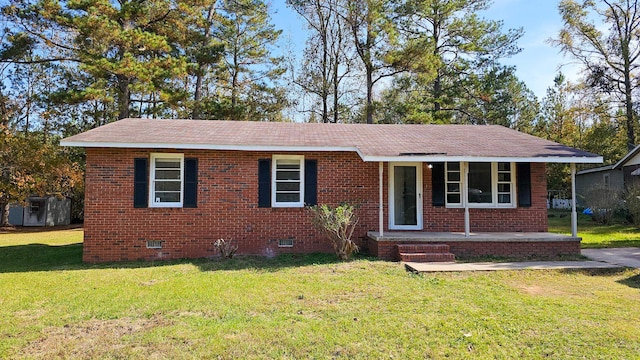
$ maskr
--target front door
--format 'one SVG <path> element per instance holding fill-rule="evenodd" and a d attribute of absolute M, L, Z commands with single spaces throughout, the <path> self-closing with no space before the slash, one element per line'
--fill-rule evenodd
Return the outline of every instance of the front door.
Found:
<path fill-rule="evenodd" d="M 389 175 L 390 177 L 389 186 L 389 213 L 390 219 L 389 228 L 401 230 L 421 230 L 423 225 L 422 222 L 422 163 L 391 163 Z"/>

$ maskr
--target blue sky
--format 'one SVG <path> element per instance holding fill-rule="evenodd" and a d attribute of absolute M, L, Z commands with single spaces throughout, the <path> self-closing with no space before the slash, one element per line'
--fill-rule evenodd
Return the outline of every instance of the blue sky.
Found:
<path fill-rule="evenodd" d="M 485 13 L 480 15 L 488 19 L 504 21 L 504 29 L 522 27 L 525 33 L 518 44 L 522 51 L 514 57 L 503 60 L 503 64 L 516 66 L 518 77 L 541 99 L 545 94 L 547 88 L 553 85 L 553 80 L 560 66 L 564 65 L 562 70 L 569 80 L 577 79 L 577 66 L 571 63 L 571 59 L 561 55 L 558 49 L 545 42 L 551 37 L 556 37 L 562 25 L 561 17 L 558 12 L 558 1 L 552 0 L 495 0 L 490 9 Z M 304 24 L 296 13 L 284 6 L 284 0 L 274 0 L 273 5 L 275 12 L 272 17 L 276 27 L 283 30 L 282 43 L 281 47 L 289 46 L 299 53 L 303 50 L 306 37 Z"/>

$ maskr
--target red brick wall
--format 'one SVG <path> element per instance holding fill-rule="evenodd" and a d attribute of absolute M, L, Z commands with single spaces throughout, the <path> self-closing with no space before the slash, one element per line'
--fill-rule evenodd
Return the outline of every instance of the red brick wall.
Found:
<path fill-rule="evenodd" d="M 455 254 L 456 258 L 466 258 L 482 256 L 495 256 L 515 258 L 526 258 L 534 256 L 543 257 L 555 257 L 559 255 L 580 255 L 580 240 L 568 241 L 540 241 L 536 242 L 520 241 L 514 241 L 487 242 L 467 241 L 439 242 L 429 242 L 429 244 L 447 244 L 450 248 L 450 252 Z M 396 261 L 400 260 L 397 247 L 398 244 L 416 244 L 416 241 L 379 241 L 369 240 L 369 248 L 372 254 L 377 257 L 384 260 Z"/>
<path fill-rule="evenodd" d="M 270 256 L 290 252 L 332 252 L 331 246 L 311 224 L 309 212 L 302 208 L 258 208 L 258 159 L 271 158 L 272 153 L 231 151 L 123 149 L 103 149 L 87 148 L 84 261 L 90 262 L 208 257 L 215 255 L 213 244 L 217 238 L 233 239 L 239 246 L 238 253 Z M 362 246 L 366 246 L 366 231 L 378 229 L 378 163 L 364 163 L 355 152 L 311 152 L 304 154 L 306 159 L 318 159 L 318 202 L 335 205 L 345 201 L 358 205 L 359 224 L 353 238 Z M 133 158 L 148 157 L 151 152 L 182 152 L 187 157 L 198 157 L 198 208 L 133 208 Z M 533 208 L 487 210 L 475 209 L 471 211 L 471 231 L 546 231 L 546 193 L 544 164 L 532 164 Z M 431 181 L 430 172 L 425 163 L 423 170 L 424 196 L 424 231 L 463 231 L 463 213 L 461 209 L 432 208 L 431 203 Z M 146 249 L 146 240 L 163 240 L 163 249 Z M 294 248 L 278 248 L 278 239 L 294 239 Z M 384 184 L 385 204 L 387 199 L 388 169 L 385 165 Z M 385 205 L 385 229 L 388 227 L 387 209 Z"/>

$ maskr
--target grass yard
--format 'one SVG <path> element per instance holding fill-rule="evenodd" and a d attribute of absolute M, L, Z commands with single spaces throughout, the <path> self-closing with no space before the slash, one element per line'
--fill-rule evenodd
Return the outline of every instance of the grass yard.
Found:
<path fill-rule="evenodd" d="M 578 214 L 578 236 L 582 237 L 582 248 L 589 248 L 618 247 L 640 247 L 640 230 L 634 226 L 619 218 L 614 219 L 614 223 L 610 225 L 600 225 L 593 221 L 590 216 L 585 215 L 580 212 Z M 567 234 L 571 234 L 570 216 L 570 212 L 562 210 L 549 210 L 550 217 L 548 219 L 549 232 Z"/>
<path fill-rule="evenodd" d="M 78 358 L 82 359 L 151 358 L 531 358 L 632 359 L 640 355 L 640 270 L 588 271 L 534 271 L 413 275 L 405 271 L 400 264 L 362 257 L 347 263 L 335 262 L 334 257 L 325 255 L 287 256 L 270 259 L 247 257 L 224 261 L 192 261 L 87 265 L 81 264 L 81 230 L 25 234 L 0 234 L 0 358 Z"/>

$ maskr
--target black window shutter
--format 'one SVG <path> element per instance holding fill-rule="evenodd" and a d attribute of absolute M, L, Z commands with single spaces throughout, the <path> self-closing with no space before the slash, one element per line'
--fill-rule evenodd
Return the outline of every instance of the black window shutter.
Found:
<path fill-rule="evenodd" d="M 532 207 L 531 190 L 531 174 L 530 163 L 517 163 L 516 166 L 517 189 L 518 195 L 517 193 L 518 205 L 520 207 Z"/>
<path fill-rule="evenodd" d="M 198 158 L 184 158 L 184 172 L 185 174 L 183 208 L 197 208 L 197 199 L 198 177 Z"/>
<path fill-rule="evenodd" d="M 271 159 L 258 159 L 258 207 L 271 207 Z"/>
<path fill-rule="evenodd" d="M 432 176 L 432 206 L 445 206 L 445 163 L 432 163 L 432 170 L 431 168 Z"/>
<path fill-rule="evenodd" d="M 135 158 L 134 161 L 134 208 L 144 208 L 148 207 L 148 171 L 149 167 L 147 158 Z"/>
<path fill-rule="evenodd" d="M 317 160 L 305 160 L 305 173 L 304 202 L 306 206 L 312 206 L 317 205 Z"/>

